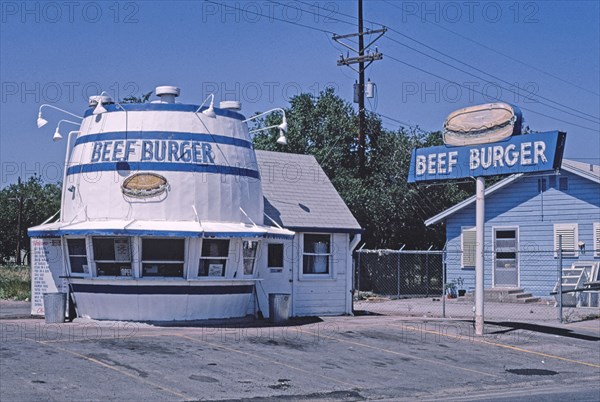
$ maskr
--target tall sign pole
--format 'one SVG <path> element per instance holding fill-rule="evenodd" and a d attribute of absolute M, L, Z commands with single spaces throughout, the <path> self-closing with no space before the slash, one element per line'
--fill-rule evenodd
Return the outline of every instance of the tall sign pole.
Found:
<path fill-rule="evenodd" d="M 537 173 L 560 169 L 566 138 L 566 133 L 556 131 L 521 135 L 522 116 L 519 109 L 511 105 L 500 102 L 469 107 L 452 112 L 444 123 L 444 146 L 413 149 L 408 178 L 409 183 L 428 181 L 443 181 L 469 177 L 476 177 L 475 212 L 476 240 L 475 255 L 475 333 L 479 336 L 484 335 L 484 314 L 485 254 L 484 240 L 485 214 L 485 176 Z"/>
<path fill-rule="evenodd" d="M 475 267 L 475 329 L 476 335 L 483 335 L 484 331 L 484 234 L 485 212 L 485 178 L 481 176 L 476 177 L 476 244 Z"/>
<path fill-rule="evenodd" d="M 358 55 L 354 57 L 341 55 L 337 63 L 338 66 L 347 66 L 351 68 L 359 74 L 359 79 L 358 86 L 355 91 L 355 102 L 358 103 L 358 115 L 359 119 L 358 136 L 358 147 L 359 171 L 362 176 L 364 170 L 366 139 L 365 90 L 365 70 L 370 66 L 373 61 L 381 60 L 383 56 L 378 51 L 365 53 L 388 29 L 384 27 L 377 30 L 364 30 L 363 25 L 363 0 L 358 0 L 358 33 L 342 35 L 333 35 L 332 39 Z M 358 36 L 358 50 L 342 40 Z M 364 41 L 365 36 L 369 36 L 375 34 L 379 34 L 365 46 Z M 353 67 L 354 64 L 358 64 L 358 69 Z"/>

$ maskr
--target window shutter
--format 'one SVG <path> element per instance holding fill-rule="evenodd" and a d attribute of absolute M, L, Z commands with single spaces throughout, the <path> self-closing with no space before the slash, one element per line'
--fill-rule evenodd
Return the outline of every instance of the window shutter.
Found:
<path fill-rule="evenodd" d="M 600 223 L 594 223 L 594 256 L 596 257 L 600 257 Z"/>
<path fill-rule="evenodd" d="M 470 229 L 463 229 L 462 234 L 462 267 L 475 267 L 476 241 L 476 232 L 474 228 Z"/>
<path fill-rule="evenodd" d="M 573 257 L 578 256 L 577 241 L 577 224 L 558 224 L 554 226 L 554 242 L 555 256 L 558 256 L 559 244 L 559 236 L 562 236 L 562 244 L 563 256 L 568 256 Z"/>

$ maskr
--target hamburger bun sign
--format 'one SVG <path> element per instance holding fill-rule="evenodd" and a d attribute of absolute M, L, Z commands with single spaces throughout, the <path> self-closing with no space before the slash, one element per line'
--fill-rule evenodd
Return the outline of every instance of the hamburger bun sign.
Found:
<path fill-rule="evenodd" d="M 491 103 L 461 109 L 451 113 L 445 121 L 443 137 L 445 145 L 425 148 L 413 149 L 408 179 L 409 182 L 436 181 L 473 177 L 514 174 L 519 173 L 550 171 L 560 168 L 566 137 L 566 133 L 556 131 L 521 135 L 522 116 L 519 109 L 506 103 Z"/>

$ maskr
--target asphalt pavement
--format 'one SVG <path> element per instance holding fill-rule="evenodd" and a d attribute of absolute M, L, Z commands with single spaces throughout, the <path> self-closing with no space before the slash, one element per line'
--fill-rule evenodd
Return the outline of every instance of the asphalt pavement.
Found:
<path fill-rule="evenodd" d="M 293 320 L 284 326 L 274 326 L 268 322 L 251 320 L 166 324 L 149 324 L 78 319 L 71 323 L 46 324 L 43 319 L 29 318 L 26 308 L 1 302 L 0 307 L 0 401 L 125 400 L 129 401 L 264 400 L 470 400 L 600 400 L 600 320 L 550 326 L 546 324 L 507 322 L 487 323 L 485 337 L 473 335 L 472 321 L 391 316 L 332 317 Z"/>

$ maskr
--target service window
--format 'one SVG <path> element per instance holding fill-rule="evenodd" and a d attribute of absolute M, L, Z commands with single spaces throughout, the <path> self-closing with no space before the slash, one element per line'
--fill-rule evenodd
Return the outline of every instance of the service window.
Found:
<path fill-rule="evenodd" d="M 86 240 L 81 238 L 79 239 L 67 239 L 67 245 L 69 257 L 70 269 L 72 274 L 88 274 L 89 270 L 87 261 L 86 244 Z"/>
<path fill-rule="evenodd" d="M 130 239 L 126 237 L 94 237 L 92 239 L 94 260 L 96 265 L 96 272 L 98 276 L 117 276 L 132 277 L 131 256 Z"/>
<path fill-rule="evenodd" d="M 199 262 L 198 275 L 200 277 L 224 277 L 228 258 L 230 240 L 216 239 L 204 239 L 202 243 L 202 248 L 201 257 Z"/>
<path fill-rule="evenodd" d="M 142 275 L 146 277 L 183 277 L 184 269 L 184 265 L 185 243 L 184 239 L 164 239 L 142 238 Z"/>
<path fill-rule="evenodd" d="M 258 245 L 258 241 L 243 241 L 243 264 L 244 262 L 243 273 L 245 275 L 253 275 L 254 271 L 255 262 Z"/>
<path fill-rule="evenodd" d="M 268 267 L 271 272 L 282 272 L 283 268 L 284 258 L 284 249 L 283 244 L 279 243 L 275 243 L 271 244 L 268 244 Z"/>
<path fill-rule="evenodd" d="M 330 274 L 331 241 L 331 235 L 327 234 L 304 234 L 303 263 L 303 274 Z"/>

